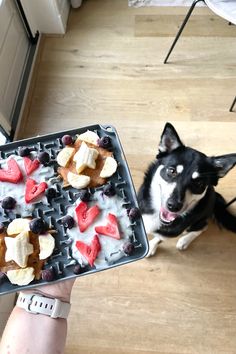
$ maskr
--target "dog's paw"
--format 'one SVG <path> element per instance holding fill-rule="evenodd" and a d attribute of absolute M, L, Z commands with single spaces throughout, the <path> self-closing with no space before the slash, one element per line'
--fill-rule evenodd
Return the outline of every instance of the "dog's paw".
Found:
<path fill-rule="evenodd" d="M 155 255 L 156 251 L 157 251 L 158 245 L 160 242 L 159 240 L 154 237 L 153 239 L 149 241 L 149 251 L 147 255 L 146 254 L 146 258 L 149 258 Z"/>
<path fill-rule="evenodd" d="M 181 237 L 178 241 L 176 245 L 176 247 L 177 249 L 182 251 L 187 249 L 189 245 L 189 244 L 186 238 L 185 237 Z"/>
<path fill-rule="evenodd" d="M 156 251 L 156 249 L 154 250 L 150 250 L 149 248 L 149 251 L 146 256 L 146 258 L 149 258 L 155 255 Z"/>

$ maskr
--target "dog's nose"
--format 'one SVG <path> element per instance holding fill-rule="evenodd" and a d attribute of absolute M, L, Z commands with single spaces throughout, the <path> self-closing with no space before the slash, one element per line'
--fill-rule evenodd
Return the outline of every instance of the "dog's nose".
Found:
<path fill-rule="evenodd" d="M 173 200 L 174 199 L 169 199 L 167 202 L 167 206 L 169 210 L 169 211 L 173 212 L 177 212 L 180 211 L 183 205 L 182 202 L 178 202 Z"/>

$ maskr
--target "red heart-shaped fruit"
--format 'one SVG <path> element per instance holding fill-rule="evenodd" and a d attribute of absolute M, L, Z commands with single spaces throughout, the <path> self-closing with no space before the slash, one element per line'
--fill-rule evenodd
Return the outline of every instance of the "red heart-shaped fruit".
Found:
<path fill-rule="evenodd" d="M 8 182 L 16 184 L 22 180 L 23 178 L 22 172 L 21 171 L 17 163 L 14 159 L 15 158 L 10 158 L 7 162 L 7 169 L 0 169 L 0 181 L 4 182 Z"/>
<path fill-rule="evenodd" d="M 100 212 L 100 211 L 97 205 L 91 206 L 93 207 L 88 208 L 88 205 L 84 202 L 80 202 L 75 209 L 76 214 L 80 231 L 83 232 L 91 225 Z"/>
<path fill-rule="evenodd" d="M 99 234 L 100 234 L 111 237 L 116 239 L 120 239 L 121 238 L 118 226 L 118 222 L 116 216 L 113 214 L 109 213 L 107 217 L 107 224 L 104 226 L 97 226 L 95 227 L 95 231 Z"/>
<path fill-rule="evenodd" d="M 46 182 L 42 182 L 39 184 L 37 184 L 35 180 L 29 178 L 26 182 L 25 199 L 26 203 L 29 203 L 33 201 L 39 196 L 46 190 L 48 186 Z"/>
<path fill-rule="evenodd" d="M 100 252 L 101 248 L 100 242 L 98 237 L 99 236 L 95 235 L 91 243 L 91 246 L 88 245 L 81 241 L 76 241 L 76 246 L 80 252 L 88 261 L 91 267 L 92 266 L 93 266 L 99 252 Z"/>
<path fill-rule="evenodd" d="M 35 159 L 36 160 L 31 160 L 31 159 L 27 157 L 23 157 L 25 169 L 27 176 L 28 176 L 39 167 L 40 164 L 39 160 Z"/>

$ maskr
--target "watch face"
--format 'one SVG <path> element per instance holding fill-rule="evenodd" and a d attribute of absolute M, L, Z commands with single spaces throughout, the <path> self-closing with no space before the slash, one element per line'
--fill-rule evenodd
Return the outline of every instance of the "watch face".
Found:
<path fill-rule="evenodd" d="M 94 125 L 11 143 L 0 147 L 0 295 L 49 283 L 86 275 L 141 259 L 148 253 L 148 243 L 138 206 L 135 191 L 130 173 L 116 129 L 111 126 Z"/>

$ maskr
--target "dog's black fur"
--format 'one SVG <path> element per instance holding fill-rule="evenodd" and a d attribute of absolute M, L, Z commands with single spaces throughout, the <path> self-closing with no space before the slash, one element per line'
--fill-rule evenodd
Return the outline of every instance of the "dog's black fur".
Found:
<path fill-rule="evenodd" d="M 218 182 L 219 178 L 224 177 L 228 171 L 232 169 L 236 163 L 236 153 L 213 157 L 208 157 L 204 154 L 196 150 L 185 146 L 181 141 L 174 127 L 169 123 L 167 123 L 162 134 L 158 154 L 155 161 L 149 166 L 145 174 L 144 180 L 138 193 L 138 201 L 142 214 L 147 214 L 160 219 L 157 222 L 157 228 L 152 232 L 168 237 L 174 237 L 178 236 L 185 231 L 189 232 L 201 230 L 206 226 L 209 218 L 215 217 L 219 224 L 236 233 L 236 218 L 227 210 L 224 198 L 218 193 L 214 189 Z M 152 189 L 154 176 L 160 166 L 164 166 L 160 171 L 160 180 L 164 182 L 164 187 L 160 189 L 160 194 L 170 182 L 176 186 L 171 192 L 165 202 L 164 209 L 166 214 L 174 215 L 173 220 L 165 221 L 160 217 L 160 211 L 155 208 L 153 198 L 161 198 L 161 195 L 153 195 Z M 186 191 L 188 191 L 188 195 L 203 196 L 192 207 L 186 203 Z M 176 173 L 176 166 L 183 166 L 181 173 Z M 197 178 L 193 173 L 197 171 Z"/>

